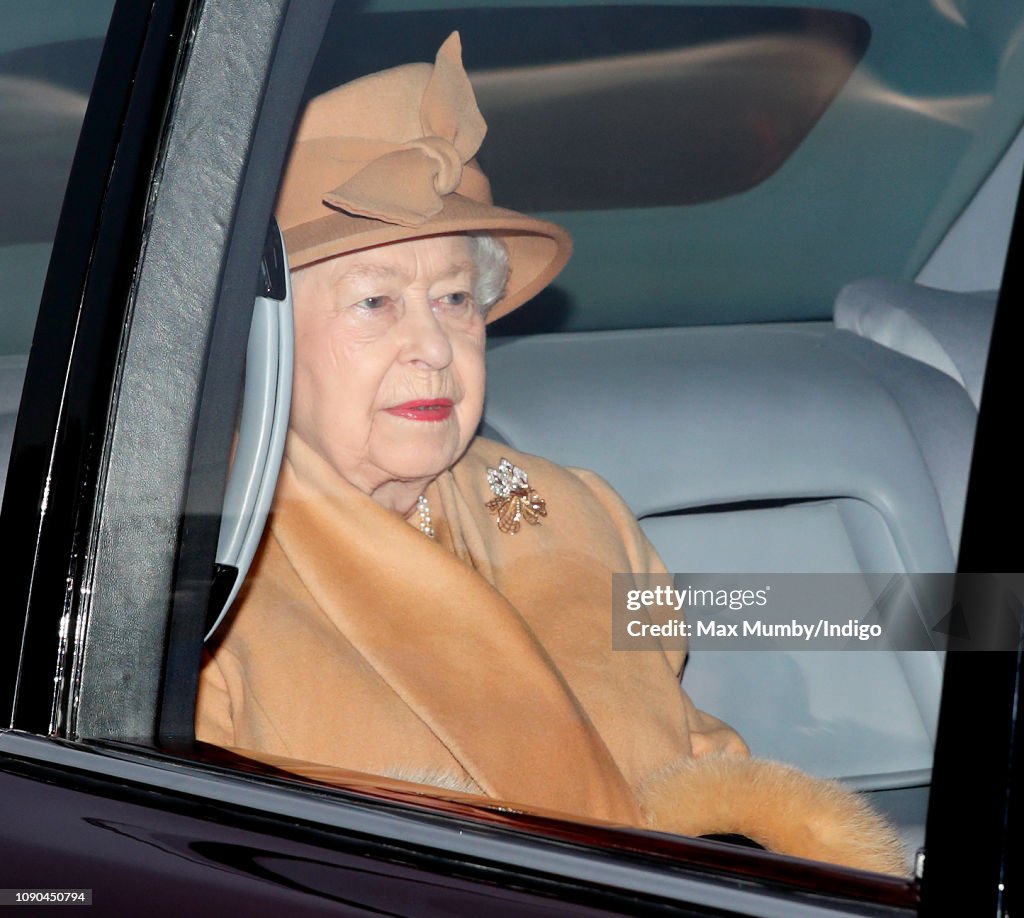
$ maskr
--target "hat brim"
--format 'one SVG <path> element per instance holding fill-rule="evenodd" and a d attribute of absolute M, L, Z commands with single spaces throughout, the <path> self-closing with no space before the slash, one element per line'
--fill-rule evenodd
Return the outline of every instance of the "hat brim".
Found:
<path fill-rule="evenodd" d="M 294 270 L 332 257 L 382 245 L 424 237 L 482 231 L 490 232 L 506 244 L 510 257 L 510 271 L 505 294 L 488 312 L 488 323 L 504 316 L 536 295 L 556 277 L 571 256 L 572 244 L 568 232 L 555 224 L 453 193 L 445 196 L 442 211 L 419 226 L 402 226 L 336 211 L 311 221 L 287 229 L 283 232 L 290 268 Z"/>

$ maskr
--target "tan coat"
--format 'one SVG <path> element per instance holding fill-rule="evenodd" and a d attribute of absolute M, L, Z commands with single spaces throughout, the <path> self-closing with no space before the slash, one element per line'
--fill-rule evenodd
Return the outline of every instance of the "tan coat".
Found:
<path fill-rule="evenodd" d="M 611 573 L 664 573 L 663 565 L 620 498 L 596 474 L 561 467 L 478 437 L 461 460 L 428 488 L 436 542 L 342 480 L 319 456 L 292 433 L 267 534 L 232 617 L 217 637 L 203 668 L 197 712 L 197 737 L 207 742 L 379 774 L 443 784 L 534 807 L 690 834 L 737 831 L 780 851 L 897 872 L 904 867 L 893 835 L 855 797 L 784 766 L 749 759 L 736 732 L 696 708 L 679 686 L 683 651 L 611 651 Z M 503 534 L 485 505 L 492 497 L 485 474 L 505 457 L 523 469 L 548 508 L 542 524 Z M 762 800 L 780 780 L 775 808 Z"/>

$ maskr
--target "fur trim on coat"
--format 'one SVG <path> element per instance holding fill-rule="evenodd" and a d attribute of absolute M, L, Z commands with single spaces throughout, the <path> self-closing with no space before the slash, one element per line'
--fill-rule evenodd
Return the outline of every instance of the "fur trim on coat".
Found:
<path fill-rule="evenodd" d="M 724 755 L 679 759 L 648 778 L 636 789 L 652 829 L 686 835 L 739 833 L 748 837 L 770 851 L 872 871 L 907 875 L 909 866 L 903 844 L 895 829 L 861 797 L 834 781 L 817 778 L 781 762 Z"/>

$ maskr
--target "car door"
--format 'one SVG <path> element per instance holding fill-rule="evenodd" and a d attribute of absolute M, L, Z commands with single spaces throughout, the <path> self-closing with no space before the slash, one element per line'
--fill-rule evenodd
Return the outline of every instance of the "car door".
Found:
<path fill-rule="evenodd" d="M 327 769 L 300 776 L 194 744 L 192 721 L 199 655 L 216 587 L 216 545 L 252 306 L 279 174 L 305 80 L 331 8 L 322 3 L 167 2 L 145 7 L 124 1 L 115 7 L 56 233 L 20 403 L 0 525 L 8 554 L 0 665 L 0 700 L 11 713 L 0 739 L 0 795 L 4 802 L 2 886 L 30 889 L 88 889 L 104 913 L 207 911 L 313 914 L 366 911 L 412 914 L 676 913 L 683 914 L 913 914 L 919 902 L 917 881 L 864 875 L 721 845 L 520 814 Z M 992 914 L 1015 876 L 1016 817 L 1000 803 L 1020 776 L 1010 768 L 1020 676 L 1017 655 L 964 655 L 948 667 L 921 905 L 936 915 L 954 901 L 964 914 Z M 997 375 L 1019 337 L 1001 311 L 981 422 L 1001 430 L 999 393 L 1014 390 Z M 1004 503 L 1013 483 L 994 485 L 1005 450 L 996 432 L 978 442 L 973 479 Z M 967 794 L 974 819 L 968 846 L 950 821 Z M 984 754 L 964 757 L 979 711 L 986 717 Z M 1013 544 L 972 564 L 1013 569 Z M 988 535 L 981 509 L 963 542 Z M 1004 305 L 1020 286 L 1012 277 L 1002 290 Z M 978 700 L 968 713 L 959 702 L 968 693 Z"/>

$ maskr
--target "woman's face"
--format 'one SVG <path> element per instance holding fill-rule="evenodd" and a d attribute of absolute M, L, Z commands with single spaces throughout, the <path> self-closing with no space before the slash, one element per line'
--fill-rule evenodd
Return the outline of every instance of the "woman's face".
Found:
<path fill-rule="evenodd" d="M 472 295 L 476 274 L 467 237 L 452 235 L 399 242 L 329 259 L 293 273 L 296 360 L 291 426 L 349 482 L 369 495 L 390 482 L 427 482 L 450 466 L 463 454 L 479 423 L 483 405 L 485 322 Z"/>

